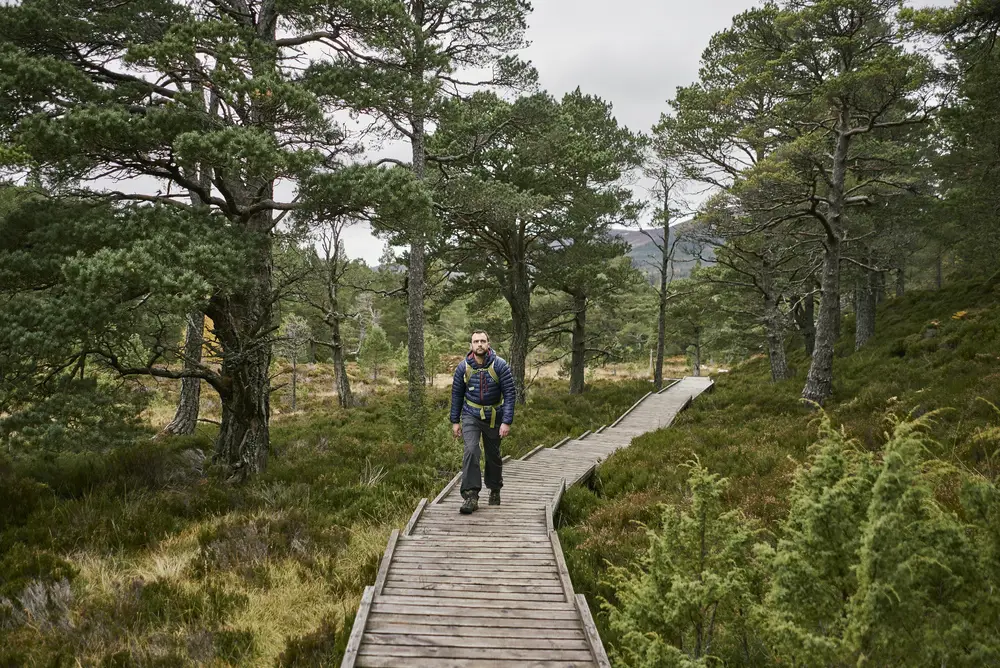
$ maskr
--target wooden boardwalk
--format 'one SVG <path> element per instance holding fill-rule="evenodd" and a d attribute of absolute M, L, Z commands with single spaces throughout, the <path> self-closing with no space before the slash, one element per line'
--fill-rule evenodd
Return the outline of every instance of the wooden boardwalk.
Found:
<path fill-rule="evenodd" d="M 479 510 L 468 517 L 457 512 L 462 502 L 457 477 L 432 501 L 422 500 L 404 530 L 392 532 L 374 585 L 365 589 L 341 668 L 363 666 L 425 667 L 610 666 L 584 597 L 574 593 L 553 521 L 553 513 L 566 486 L 583 481 L 602 459 L 630 443 L 633 437 L 669 425 L 677 413 L 713 383 L 709 378 L 688 377 L 640 400 L 611 426 L 547 448 L 539 447 L 521 459 L 504 463 L 502 505 L 488 506 L 484 488 Z"/>

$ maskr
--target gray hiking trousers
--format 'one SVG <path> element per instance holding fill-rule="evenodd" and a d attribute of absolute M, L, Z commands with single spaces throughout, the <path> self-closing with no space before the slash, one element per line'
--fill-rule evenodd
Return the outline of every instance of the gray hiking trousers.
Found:
<path fill-rule="evenodd" d="M 502 473 L 502 463 L 499 430 L 499 423 L 492 429 L 489 425 L 489 420 L 483 420 L 463 412 L 461 416 L 461 425 L 464 447 L 462 470 L 461 493 L 463 498 L 467 498 L 470 494 L 478 497 L 482 484 L 482 477 L 480 469 L 480 436 L 485 450 L 485 480 L 487 488 L 499 490 L 503 486 Z"/>

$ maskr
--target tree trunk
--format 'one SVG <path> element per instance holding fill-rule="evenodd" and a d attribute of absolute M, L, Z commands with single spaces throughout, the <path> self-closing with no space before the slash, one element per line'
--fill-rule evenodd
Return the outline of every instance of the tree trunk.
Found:
<path fill-rule="evenodd" d="M 407 290 L 408 362 L 408 394 L 412 418 L 410 432 L 414 438 L 422 431 L 426 376 L 424 362 L 424 336 L 425 316 L 424 311 L 425 289 L 425 261 L 426 247 L 423 233 L 418 231 L 411 240 L 410 249 Z M 412 169 L 417 181 L 424 181 L 426 169 L 424 118 L 420 116 L 416 116 L 411 119 L 413 134 L 411 143 L 412 155 Z"/>
<path fill-rule="evenodd" d="M 530 287 L 527 266 L 522 260 L 515 258 L 509 270 L 507 288 L 504 292 L 511 309 L 512 321 L 512 336 L 509 361 L 515 386 L 517 404 L 526 404 L 526 391 L 525 380 L 530 328 Z"/>
<path fill-rule="evenodd" d="M 173 435 L 185 435 L 194 433 L 196 428 L 199 414 L 201 383 L 201 378 L 182 378 L 181 383 L 180 397 L 174 419 L 162 429 L 158 436 Z M 187 317 L 184 351 L 184 369 L 192 369 L 200 366 L 202 355 L 204 324 L 204 314 L 200 312 L 191 312 Z"/>
<path fill-rule="evenodd" d="M 265 470 L 268 460 L 269 442 L 270 390 L 269 371 L 272 353 L 271 334 L 275 328 L 272 246 L 271 234 L 260 234 L 256 253 L 248 259 L 247 288 L 234 294 L 212 297 L 207 314 L 212 318 L 215 332 L 222 349 L 222 390 L 220 396 L 222 407 L 222 420 L 216 448 L 216 459 L 227 466 L 233 480 L 240 481 Z M 256 216 L 267 220 L 251 221 L 252 227 L 270 229 L 270 213 Z"/>
<path fill-rule="evenodd" d="M 902 297 L 905 292 L 905 269 L 901 267 L 896 270 L 895 291 L 896 297 Z"/>
<path fill-rule="evenodd" d="M 860 350 L 875 335 L 876 287 L 876 273 L 868 270 L 862 270 L 862 274 L 858 281 L 855 294 L 855 310 L 856 314 L 855 325 L 855 350 Z"/>
<path fill-rule="evenodd" d="M 295 412 L 296 408 L 297 398 L 297 361 L 293 356 L 292 363 L 291 392 L 291 411 Z"/>
<path fill-rule="evenodd" d="M 786 356 L 784 340 L 784 328 L 782 324 L 782 317 L 777 304 L 776 296 L 768 294 L 765 298 L 765 326 L 767 339 L 769 360 L 770 364 L 772 379 L 775 382 L 787 379 L 790 375 Z"/>
<path fill-rule="evenodd" d="M 701 345 L 700 340 L 701 328 L 696 326 L 695 331 L 695 336 L 693 360 L 693 376 L 700 377 L 701 373 Z"/>
<path fill-rule="evenodd" d="M 569 394 L 583 394 L 585 383 L 586 322 L 587 298 L 581 294 L 575 294 L 573 298 L 574 318 L 572 336 L 572 352 Z"/>
<path fill-rule="evenodd" d="M 935 259 L 936 277 L 936 287 L 938 290 L 942 289 L 943 283 L 943 252 L 941 248 L 939 248 Z"/>
<path fill-rule="evenodd" d="M 844 189 L 850 140 L 846 111 L 842 112 L 837 124 L 838 134 L 833 159 L 829 209 L 825 216 L 825 226 L 826 235 L 821 276 L 821 287 L 822 295 L 817 328 L 815 348 L 802 397 L 821 405 L 832 394 L 834 348 L 840 325 L 840 269 L 842 234 L 842 219 L 845 203 Z"/>
<path fill-rule="evenodd" d="M 815 346 L 810 367 L 802 394 L 802 398 L 822 404 L 832 391 L 832 365 L 837 334 L 837 325 L 840 315 L 840 239 L 827 239 L 827 245 L 824 252 L 821 274 L 821 298 L 816 331 Z"/>
<path fill-rule="evenodd" d="M 878 271 L 873 274 L 873 285 L 876 307 L 885 301 L 886 295 L 886 288 L 887 284 L 885 271 Z"/>
<path fill-rule="evenodd" d="M 656 350 L 656 360 L 654 370 L 654 390 L 660 390 L 663 386 L 663 370 L 665 354 L 666 321 L 667 305 L 667 277 L 669 269 L 669 219 L 665 218 L 663 230 L 663 243 L 660 272 L 658 323 Z M 664 216 L 669 215 L 665 199 L 664 206 Z"/>
<path fill-rule="evenodd" d="M 341 315 L 339 301 L 338 287 L 335 280 L 330 280 L 328 287 L 328 299 L 330 303 L 330 311 L 327 316 L 326 321 L 330 328 L 331 340 L 331 348 L 334 368 L 335 384 L 339 406 L 346 408 L 353 406 L 353 397 L 348 376 L 347 376 L 344 352 L 344 345 L 341 330 Z"/>
<path fill-rule="evenodd" d="M 793 315 L 795 319 L 796 325 L 803 338 L 803 342 L 806 355 L 811 357 L 814 351 L 816 331 L 815 326 L 815 301 L 814 294 L 811 292 L 800 300 L 793 309 Z"/>

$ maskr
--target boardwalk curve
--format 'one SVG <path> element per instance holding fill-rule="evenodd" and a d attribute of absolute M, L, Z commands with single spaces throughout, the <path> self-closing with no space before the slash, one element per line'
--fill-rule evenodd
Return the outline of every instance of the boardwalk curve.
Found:
<path fill-rule="evenodd" d="M 565 488 L 586 479 L 601 460 L 630 443 L 633 437 L 669 425 L 678 413 L 713 384 L 709 378 L 687 377 L 641 399 L 613 424 L 573 440 L 567 439 L 550 448 L 538 447 L 519 460 L 505 461 L 502 506 L 481 505 L 478 512 L 464 517 L 457 512 L 462 502 L 457 477 L 432 501 L 423 498 L 404 530 L 391 535 L 374 584 L 365 588 L 341 667 L 522 667 L 610 666 L 584 596 L 575 594 L 553 524 L 553 513 Z"/>

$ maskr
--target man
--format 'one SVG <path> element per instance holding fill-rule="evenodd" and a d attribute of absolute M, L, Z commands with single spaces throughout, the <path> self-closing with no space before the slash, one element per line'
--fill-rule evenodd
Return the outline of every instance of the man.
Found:
<path fill-rule="evenodd" d="M 486 458 L 485 473 L 486 486 L 490 489 L 489 505 L 499 505 L 502 482 L 502 461 L 500 451 L 500 441 L 509 434 L 514 414 L 515 388 L 509 365 L 490 348 L 488 333 L 477 329 L 471 336 L 470 353 L 458 366 L 454 374 L 450 418 L 453 425 L 454 438 L 464 438 L 461 492 L 465 500 L 459 511 L 463 514 L 470 514 L 478 509 L 478 499 L 482 484 L 480 469 L 480 438 L 482 438 Z"/>

